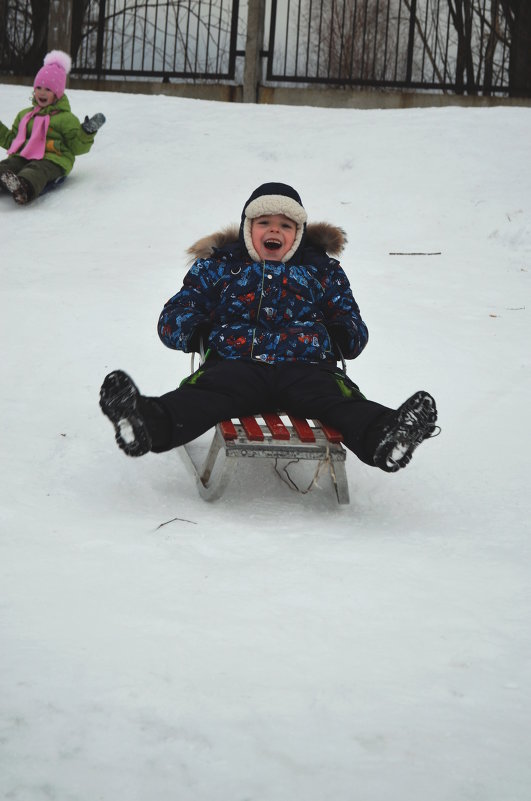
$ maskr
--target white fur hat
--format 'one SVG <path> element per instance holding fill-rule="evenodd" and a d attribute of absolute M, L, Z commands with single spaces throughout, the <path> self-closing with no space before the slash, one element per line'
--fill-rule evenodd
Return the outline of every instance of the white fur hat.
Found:
<path fill-rule="evenodd" d="M 252 244 L 251 227 L 252 220 L 263 215 L 274 214 L 282 214 L 288 217 L 296 223 L 297 229 L 295 239 L 292 247 L 284 256 L 283 261 L 287 262 L 295 254 L 301 243 L 306 227 L 307 215 L 299 195 L 291 186 L 281 183 L 272 182 L 263 184 L 254 190 L 244 207 L 242 214 L 240 233 L 249 254 L 253 259 L 260 261 L 260 257 L 256 252 Z"/>

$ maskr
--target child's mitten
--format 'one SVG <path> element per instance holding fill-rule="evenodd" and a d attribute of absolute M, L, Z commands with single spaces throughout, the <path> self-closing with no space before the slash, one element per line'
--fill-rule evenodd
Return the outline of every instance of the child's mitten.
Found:
<path fill-rule="evenodd" d="M 213 327 L 208 323 L 202 322 L 194 328 L 189 338 L 188 347 L 189 352 L 195 352 L 199 353 L 202 345 L 205 349 L 207 346 L 208 337 Z"/>
<path fill-rule="evenodd" d="M 332 323 L 328 325 L 328 330 L 331 341 L 332 350 L 337 359 L 341 359 L 344 352 L 348 351 L 349 337 L 347 329 L 341 325 Z"/>
<path fill-rule="evenodd" d="M 86 133 L 91 134 L 96 133 L 106 120 L 105 116 L 101 113 L 97 113 L 90 118 L 86 116 L 81 126 Z"/>

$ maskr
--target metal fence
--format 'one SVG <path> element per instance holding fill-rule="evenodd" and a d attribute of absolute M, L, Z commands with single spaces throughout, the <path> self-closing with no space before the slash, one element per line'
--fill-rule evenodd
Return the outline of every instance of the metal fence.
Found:
<path fill-rule="evenodd" d="M 507 22 L 502 16 L 498 0 L 475 0 L 467 4 L 468 16 L 451 13 L 459 4 L 452 5 L 446 0 L 272 0 L 266 78 L 270 82 L 322 83 L 355 86 L 407 88 L 473 93 L 506 93 L 509 85 L 509 54 Z"/>
<path fill-rule="evenodd" d="M 81 45 L 76 55 L 72 73 L 79 75 L 148 77 L 166 80 L 173 78 L 186 78 L 220 80 L 235 80 L 235 71 L 239 5 L 239 0 L 199 0 L 195 2 L 178 2 L 155 0 L 143 3 L 124 0 L 92 0 L 86 12 L 83 28 Z"/>
<path fill-rule="evenodd" d="M 264 42 L 256 43 L 264 67 L 260 81 L 262 85 L 296 84 L 396 88 L 478 94 L 508 94 L 509 86 L 510 35 L 501 0 L 265 0 Z M 241 83 L 245 50 L 248 0 L 86 0 L 82 3 L 64 0 L 83 10 L 72 31 L 74 59 L 72 73 L 77 76 L 193 80 Z M 36 29 L 35 18 L 55 0 L 0 0 L 0 72 L 31 74 L 26 54 L 38 48 L 41 64 L 47 36 Z"/>

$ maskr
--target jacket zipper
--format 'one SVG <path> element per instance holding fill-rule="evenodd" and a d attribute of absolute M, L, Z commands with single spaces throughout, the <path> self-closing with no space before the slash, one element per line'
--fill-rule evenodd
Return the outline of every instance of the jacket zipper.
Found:
<path fill-rule="evenodd" d="M 265 274 L 265 261 L 262 261 L 262 279 L 260 291 L 260 299 L 258 308 L 257 313 L 257 322 L 258 322 L 261 309 L 264 288 Z M 251 358 L 254 358 L 254 342 L 256 327 L 254 327 L 252 335 Z"/>

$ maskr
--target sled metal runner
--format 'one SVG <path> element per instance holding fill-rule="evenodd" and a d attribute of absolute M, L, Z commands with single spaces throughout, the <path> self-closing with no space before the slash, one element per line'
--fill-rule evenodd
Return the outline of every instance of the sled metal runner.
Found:
<path fill-rule="evenodd" d="M 188 443 L 178 449 L 186 465 L 196 480 L 200 495 L 206 500 L 215 500 L 221 496 L 229 481 L 231 458 L 265 458 L 273 460 L 311 460 L 327 465 L 339 504 L 349 504 L 349 493 L 345 465 L 346 453 L 340 432 L 315 420 L 310 422 L 305 419 L 284 415 L 290 420 L 286 425 L 278 414 L 264 413 L 256 416 L 240 418 L 236 423 L 230 420 L 217 424 L 214 430 L 213 438 L 203 464 L 199 465 Z"/>

